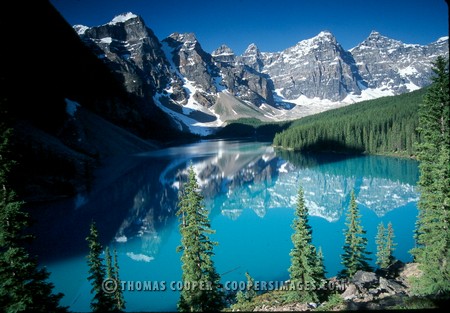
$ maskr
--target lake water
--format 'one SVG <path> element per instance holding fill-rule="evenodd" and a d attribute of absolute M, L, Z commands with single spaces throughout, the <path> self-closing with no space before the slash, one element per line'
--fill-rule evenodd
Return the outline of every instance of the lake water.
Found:
<path fill-rule="evenodd" d="M 51 273 L 51 280 L 55 285 L 55 291 L 65 293 L 62 303 L 74 311 L 84 312 L 90 311 L 91 287 L 87 277 L 86 255 L 88 251 L 85 239 L 89 231 L 89 224 L 93 219 L 97 224 L 102 244 L 117 249 L 121 281 L 127 281 L 124 294 L 128 311 L 175 311 L 179 295 L 177 282 L 181 281 L 180 253 L 175 252 L 180 240 L 176 215 L 178 187 L 186 179 L 187 169 L 191 161 L 195 169 L 206 207 L 210 212 L 211 227 L 217 232 L 211 238 L 220 243 L 215 249 L 214 261 L 223 283 L 233 290 L 235 282 L 246 281 L 245 272 L 249 272 L 255 280 L 276 283 L 286 280 L 289 276 L 292 224 L 298 188 L 302 185 L 313 231 L 313 243 L 323 251 L 327 276 L 334 276 L 342 268 L 340 264 L 344 235 L 345 213 L 348 207 L 351 190 L 355 190 L 370 251 L 375 265 L 375 237 L 378 224 L 392 222 L 398 245 L 394 255 L 405 263 L 413 259 L 408 252 L 414 245 L 413 234 L 417 213 L 417 199 L 418 162 L 409 160 L 377 156 L 353 156 L 329 154 L 313 155 L 276 151 L 267 143 L 232 141 L 203 141 L 197 143 L 111 160 L 96 175 L 96 180 L 90 193 L 39 208 L 35 228 L 37 236 L 32 249 Z M 152 290 L 140 290 L 145 282 L 153 283 Z"/>

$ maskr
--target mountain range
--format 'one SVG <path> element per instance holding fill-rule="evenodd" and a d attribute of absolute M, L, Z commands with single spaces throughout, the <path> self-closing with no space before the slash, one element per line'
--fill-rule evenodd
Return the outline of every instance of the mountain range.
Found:
<path fill-rule="evenodd" d="M 127 91 L 151 105 L 155 105 L 171 117 L 172 125 L 181 130 L 202 135 L 210 134 L 229 121 L 245 117 L 257 118 L 262 121 L 279 121 L 290 120 L 340 106 L 382 96 L 395 95 L 415 90 L 430 84 L 432 62 L 440 55 L 448 56 L 448 35 L 428 45 L 408 44 L 384 36 L 373 30 L 366 40 L 349 50 L 345 51 L 331 32 L 323 31 L 313 38 L 300 41 L 294 46 L 278 52 L 261 52 L 255 44 L 250 44 L 242 55 L 237 55 L 225 44 L 210 53 L 204 51 L 193 33 L 174 33 L 160 41 L 139 15 L 129 12 L 114 17 L 108 24 L 92 27 L 77 25 L 73 26 L 80 37 L 93 53 L 107 65 L 125 86 Z"/>

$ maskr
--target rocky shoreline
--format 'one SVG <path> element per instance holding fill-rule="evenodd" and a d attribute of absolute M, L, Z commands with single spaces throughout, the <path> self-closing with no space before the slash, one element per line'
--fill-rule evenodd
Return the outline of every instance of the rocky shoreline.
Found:
<path fill-rule="evenodd" d="M 251 311 L 268 311 L 272 312 L 291 311 L 340 311 L 371 310 L 412 310 L 410 309 L 431 310 L 443 308 L 448 304 L 448 299 L 444 301 L 438 300 L 434 301 L 430 299 L 417 297 L 412 294 L 410 282 L 410 278 L 422 275 L 418 263 L 404 263 L 400 261 L 396 261 L 385 271 L 378 270 L 374 272 L 358 271 L 348 282 L 343 290 L 338 292 L 335 297 L 330 297 L 327 302 L 319 303 L 282 303 L 267 295 L 263 295 L 254 299 L 254 303 L 258 302 Z M 338 279 L 334 277 L 329 281 Z"/>

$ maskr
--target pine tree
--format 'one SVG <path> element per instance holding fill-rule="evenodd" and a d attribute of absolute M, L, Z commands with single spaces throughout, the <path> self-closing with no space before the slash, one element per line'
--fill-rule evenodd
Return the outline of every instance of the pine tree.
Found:
<path fill-rule="evenodd" d="M 395 260 L 395 256 L 394 258 L 393 253 L 395 250 L 395 246 L 397 245 L 394 241 L 395 236 L 393 227 L 391 222 L 389 222 L 387 227 L 386 244 L 386 250 L 388 255 L 388 259 L 389 265 L 393 264 Z"/>
<path fill-rule="evenodd" d="M 114 279 L 115 278 L 114 271 L 112 263 L 112 259 L 110 251 L 109 246 L 106 246 L 105 250 L 105 254 L 106 272 L 106 278 L 110 279 Z"/>
<path fill-rule="evenodd" d="M 33 237 L 25 234 L 30 222 L 28 214 L 22 210 L 23 202 L 18 200 L 16 195 L 8 183 L 8 178 L 14 165 L 11 158 L 10 141 L 12 130 L 5 122 L 7 118 L 7 111 L 4 105 L 6 100 L 0 98 L 0 222 L 0 307 L 3 312 L 20 312 L 24 311 L 37 312 L 66 312 L 68 308 L 59 306 L 59 301 L 64 295 L 60 293 L 53 294 L 54 285 L 48 281 L 50 273 L 44 268 L 39 268 L 36 258 L 32 257 L 25 248 L 26 243 L 30 243 Z"/>
<path fill-rule="evenodd" d="M 393 255 L 393 250 L 394 252 L 396 244 L 394 241 L 395 237 L 393 227 L 391 222 L 389 222 L 387 228 L 384 226 L 383 222 L 380 222 L 377 229 L 378 229 L 377 236 L 376 235 L 377 252 L 376 256 L 377 258 L 376 263 L 380 269 L 385 269 L 389 267 L 393 263 L 395 259 Z"/>
<path fill-rule="evenodd" d="M 108 294 L 104 289 L 103 284 L 106 278 L 106 270 L 101 256 L 103 249 L 99 241 L 98 235 L 98 231 L 94 222 L 92 222 L 90 226 L 90 231 L 89 236 L 85 239 L 88 241 L 89 249 L 89 255 L 87 256 L 89 269 L 89 274 L 88 280 L 91 281 L 92 287 L 91 291 L 94 295 L 91 301 L 91 308 L 93 312 L 109 312 L 114 310 L 113 302 L 109 292 Z"/>
<path fill-rule="evenodd" d="M 420 199 L 418 203 L 419 214 L 416 225 L 415 236 L 417 246 L 411 252 L 423 273 L 419 278 L 412 280 L 414 292 L 419 295 L 450 295 L 450 233 L 449 229 L 450 217 L 450 133 L 449 67 L 448 60 L 439 56 L 434 63 L 433 70 L 435 74 L 432 84 L 427 91 L 419 111 L 419 124 L 418 131 L 422 142 L 417 145 L 420 173 L 419 183 Z"/>
<path fill-rule="evenodd" d="M 376 245 L 377 243 L 376 264 L 382 269 L 388 268 L 389 262 L 386 249 L 386 229 L 384 226 L 383 222 L 380 222 L 377 228 Z"/>
<path fill-rule="evenodd" d="M 290 275 L 290 283 L 296 286 L 301 286 L 304 288 L 296 288 L 301 290 L 289 293 L 288 298 L 289 301 L 318 301 L 318 297 L 315 290 L 321 283 L 324 278 L 324 271 L 322 259 L 317 255 L 316 250 L 312 242 L 312 231 L 308 221 L 308 210 L 305 204 L 304 197 L 304 193 L 301 186 L 298 191 L 297 204 L 295 213 L 296 217 L 292 226 L 294 233 L 291 238 L 294 246 L 290 252 L 291 260 L 291 265 L 289 269 Z"/>
<path fill-rule="evenodd" d="M 120 288 L 121 284 L 121 281 L 119 275 L 119 268 L 117 255 L 117 251 L 118 250 L 114 249 L 113 254 L 113 270 L 114 278 L 116 281 L 119 287 L 115 290 L 114 294 L 115 306 L 117 310 L 122 311 L 126 309 L 126 302 L 125 302 L 122 289 Z"/>
<path fill-rule="evenodd" d="M 344 268 L 339 275 L 343 277 L 351 277 L 359 270 L 371 271 L 371 268 L 367 262 L 371 259 L 365 255 L 371 254 L 366 250 L 367 240 L 364 236 L 366 232 L 360 223 L 361 216 L 358 209 L 354 192 L 353 190 L 351 193 L 350 207 L 346 216 L 347 222 L 346 224 L 347 228 L 345 231 L 345 240 L 343 248 L 344 252 L 341 256 Z"/>
<path fill-rule="evenodd" d="M 327 273 L 325 269 L 324 262 L 324 258 L 323 254 L 322 249 L 320 246 L 317 252 L 317 254 L 315 268 L 316 268 L 315 272 L 317 273 L 317 277 L 320 279 L 325 279 L 325 274 Z"/>
<path fill-rule="evenodd" d="M 112 258 L 110 251 L 110 248 L 107 246 L 105 249 L 106 274 L 106 278 L 115 280 L 117 288 L 115 288 L 113 292 L 108 294 L 110 296 L 113 303 L 113 310 L 116 312 L 122 312 L 125 308 L 125 302 L 123 296 L 123 292 L 120 287 L 121 283 L 119 279 L 119 268 L 117 258 L 117 252 L 114 248 L 114 253 Z"/>
<path fill-rule="evenodd" d="M 208 284 L 210 288 L 202 288 L 207 290 L 203 290 L 199 288 L 188 290 L 184 288 L 181 292 L 180 299 L 178 303 L 178 311 L 185 311 L 193 312 L 204 311 L 216 311 L 221 310 L 224 306 L 224 294 L 220 286 L 220 275 L 216 272 L 212 258 L 214 254 L 212 250 L 217 243 L 210 240 L 209 235 L 215 233 L 210 227 L 210 223 L 208 219 L 208 212 L 203 205 L 203 197 L 200 193 L 194 170 L 191 163 L 188 172 L 188 180 L 181 190 L 179 197 L 179 210 L 177 213 L 180 222 L 179 227 L 181 235 L 181 244 L 176 250 L 182 253 L 181 259 L 182 263 L 182 278 L 183 282 Z"/>
<path fill-rule="evenodd" d="M 237 303 L 235 305 L 234 304 L 232 309 L 237 310 L 243 309 L 245 308 L 247 303 L 251 302 L 253 299 L 257 294 L 255 288 L 255 282 L 248 272 L 245 273 L 245 274 L 247 281 L 245 292 L 240 290 L 239 290 L 236 295 L 236 299 Z"/>
<path fill-rule="evenodd" d="M 250 275 L 247 271 L 245 274 L 245 275 L 247 279 L 246 293 L 245 294 L 247 300 L 250 301 L 256 296 L 255 283 L 254 279 Z"/>

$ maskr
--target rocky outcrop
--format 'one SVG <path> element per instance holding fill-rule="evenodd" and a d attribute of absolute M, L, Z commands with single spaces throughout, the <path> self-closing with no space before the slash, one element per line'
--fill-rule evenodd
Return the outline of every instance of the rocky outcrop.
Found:
<path fill-rule="evenodd" d="M 388 270 L 376 273 L 372 272 L 359 271 L 353 276 L 344 292 L 340 295 L 345 302 L 345 307 L 350 310 L 369 309 L 391 309 L 398 305 L 402 305 L 407 297 L 411 296 L 409 281 L 410 277 L 420 275 L 417 263 L 411 263 L 405 264 L 397 260 Z"/>
<path fill-rule="evenodd" d="M 241 57 L 242 62 L 251 68 L 258 72 L 262 72 L 263 66 L 264 68 L 263 56 L 256 44 L 252 43 L 247 48 L 244 53 Z"/>
<path fill-rule="evenodd" d="M 356 63 L 357 70 L 366 83 L 368 88 L 379 89 L 392 90 L 394 94 L 398 94 L 406 92 L 412 89 L 422 87 L 431 83 L 430 78 L 431 74 L 430 69 L 431 64 L 438 55 L 448 54 L 448 39 L 442 38 L 432 44 L 424 46 L 416 44 L 405 44 L 397 40 L 391 39 L 382 35 L 378 32 L 372 31 L 368 38 L 352 49 L 350 51 Z"/>
<path fill-rule="evenodd" d="M 293 100 L 303 95 L 308 98 L 328 99 L 334 101 L 342 100 L 350 93 L 360 94 L 361 89 L 366 84 L 359 75 L 352 56 L 349 52 L 345 51 L 330 32 L 325 31 L 311 39 L 300 41 L 298 44 L 279 53 L 271 55 L 264 64 L 263 72 L 268 74 L 273 81 L 275 89 L 279 90 L 280 95 L 287 99 Z"/>
<path fill-rule="evenodd" d="M 112 21 L 107 24 L 89 28 L 78 25 L 74 26 L 80 37 L 91 49 L 94 53 L 108 65 L 124 84 L 128 91 L 141 97 L 145 97 L 149 93 L 153 93 L 156 89 L 165 87 L 169 82 L 171 78 L 171 73 L 169 69 L 169 65 L 161 48 L 161 44 L 152 31 L 145 24 L 142 18 L 132 13 L 126 13 L 115 17 Z"/>
<path fill-rule="evenodd" d="M 322 311 L 330 311 L 379 310 L 393 310 L 402 307 L 408 307 L 411 298 L 410 288 L 407 282 L 411 276 L 416 276 L 421 274 L 417 267 L 417 263 L 411 263 L 405 264 L 397 260 L 388 270 L 381 273 L 358 271 L 345 285 L 345 290 L 339 294 L 341 301 L 332 300 L 333 304 L 325 302 L 321 303 L 292 303 L 284 304 L 279 300 L 275 294 L 273 297 L 266 295 L 261 296 L 255 304 L 253 311 L 311 311 L 315 310 Z M 429 309 L 440 307 L 431 301 L 421 303 L 424 305 L 429 305 Z M 330 278 L 329 282 L 338 281 L 336 278 Z"/>
<path fill-rule="evenodd" d="M 212 53 L 214 63 L 220 70 L 223 83 L 229 92 L 230 92 L 239 99 L 250 103 L 256 106 L 266 103 L 270 105 L 275 105 L 272 92 L 273 87 L 270 78 L 255 69 L 259 61 L 255 55 L 254 64 L 248 59 L 252 58 L 248 56 L 253 52 L 247 50 L 247 55 L 240 57 L 235 56 L 234 52 L 227 45 L 222 45 Z M 250 61 L 250 66 L 246 63 Z M 259 54 L 255 51 L 256 55 Z"/>
<path fill-rule="evenodd" d="M 213 66 L 211 56 L 204 51 L 193 33 L 184 34 L 174 33 L 162 41 L 165 46 L 166 56 L 173 65 L 172 71 L 178 74 L 176 79 L 171 83 L 174 87 L 173 95 L 174 99 L 183 99 L 179 104 L 184 105 L 188 103 L 188 98 L 193 97 L 201 106 L 210 107 L 215 103 L 216 99 L 215 95 L 218 91 L 215 81 L 217 78 L 218 69 Z M 191 84 L 193 88 L 184 89 L 182 84 Z M 184 95 L 181 97 L 176 95 L 181 92 Z M 191 90 L 192 89 L 194 94 L 190 94 Z"/>

